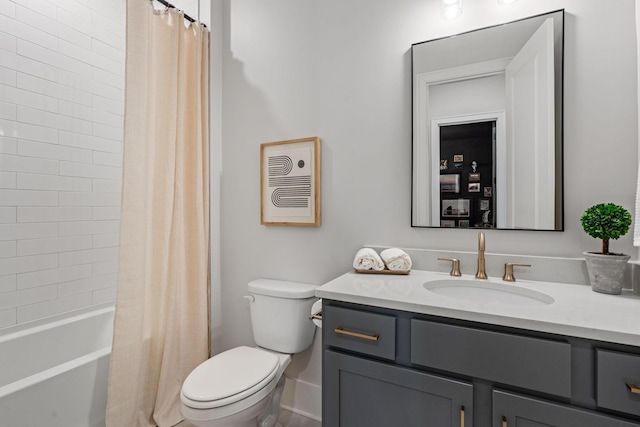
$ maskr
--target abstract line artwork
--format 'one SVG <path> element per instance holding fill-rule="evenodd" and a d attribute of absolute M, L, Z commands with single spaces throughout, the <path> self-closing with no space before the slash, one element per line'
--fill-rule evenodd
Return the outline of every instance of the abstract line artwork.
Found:
<path fill-rule="evenodd" d="M 320 225 L 320 141 L 318 137 L 300 139 L 267 143 L 261 144 L 261 223 L 265 225 L 301 225 L 316 226 Z"/>

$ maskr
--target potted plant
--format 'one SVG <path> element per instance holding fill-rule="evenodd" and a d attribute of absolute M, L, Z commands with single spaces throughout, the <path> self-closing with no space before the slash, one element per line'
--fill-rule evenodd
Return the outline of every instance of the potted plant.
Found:
<path fill-rule="evenodd" d="M 588 208 L 581 217 L 581 223 L 585 232 L 592 237 L 602 240 L 602 252 L 583 252 L 587 265 L 589 277 L 593 291 L 610 294 L 620 294 L 622 289 L 625 269 L 630 256 L 625 254 L 618 254 L 609 252 L 609 240 L 618 238 L 626 234 L 629 230 L 632 219 L 628 210 L 621 206 L 611 203 L 601 203 Z"/>

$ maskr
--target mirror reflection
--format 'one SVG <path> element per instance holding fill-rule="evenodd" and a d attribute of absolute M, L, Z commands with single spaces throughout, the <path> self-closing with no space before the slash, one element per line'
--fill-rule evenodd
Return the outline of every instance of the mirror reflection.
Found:
<path fill-rule="evenodd" d="M 563 81 L 563 32 L 564 10 L 546 14 L 445 38 L 412 44 L 413 131 L 412 226 L 433 227 L 562 230 L 562 103 Z"/>

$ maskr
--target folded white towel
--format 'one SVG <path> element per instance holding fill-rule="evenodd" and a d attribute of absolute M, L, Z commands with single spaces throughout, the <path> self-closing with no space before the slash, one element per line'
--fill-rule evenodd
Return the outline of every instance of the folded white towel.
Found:
<path fill-rule="evenodd" d="M 376 251 L 370 248 L 362 248 L 357 252 L 353 262 L 353 268 L 360 270 L 384 270 L 384 263 Z"/>
<path fill-rule="evenodd" d="M 397 248 L 390 248 L 381 252 L 380 255 L 383 261 L 389 270 L 395 271 L 396 270 L 410 270 L 412 266 L 412 262 L 409 256 L 406 252 L 401 249 Z"/>

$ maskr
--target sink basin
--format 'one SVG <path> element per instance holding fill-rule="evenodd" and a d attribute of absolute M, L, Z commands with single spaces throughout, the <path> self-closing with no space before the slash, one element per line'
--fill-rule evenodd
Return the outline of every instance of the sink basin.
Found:
<path fill-rule="evenodd" d="M 509 285 L 479 280 L 453 279 L 445 279 L 443 280 L 435 280 L 427 282 L 423 285 L 425 289 L 431 292 L 448 297 L 480 303 L 488 303 L 500 305 L 525 306 L 541 306 L 553 303 L 554 299 L 549 295 L 536 291 Z"/>

